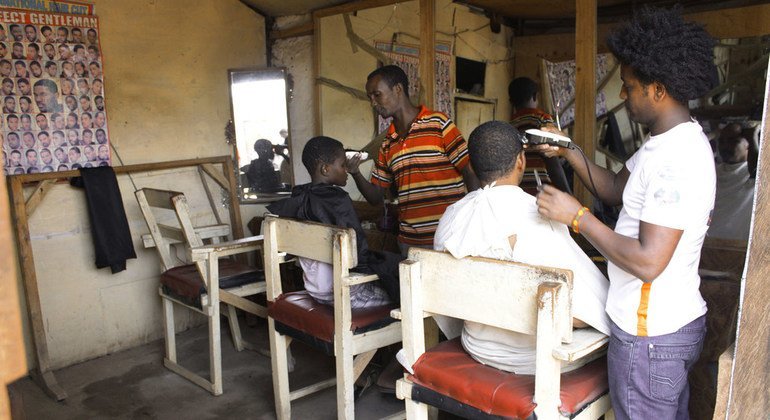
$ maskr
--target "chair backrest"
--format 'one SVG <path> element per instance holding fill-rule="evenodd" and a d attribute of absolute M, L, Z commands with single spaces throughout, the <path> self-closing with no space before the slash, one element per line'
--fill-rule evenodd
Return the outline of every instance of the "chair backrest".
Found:
<path fill-rule="evenodd" d="M 508 330 L 535 335 L 538 328 L 538 307 L 541 303 L 540 297 L 545 289 L 557 289 L 554 301 L 555 327 L 563 343 L 572 341 L 572 316 L 571 312 L 572 272 L 568 270 L 535 266 L 506 261 L 475 257 L 457 259 L 448 253 L 416 248 L 410 248 L 408 261 L 401 263 L 400 271 L 402 298 L 402 311 L 406 310 L 405 300 L 413 303 L 427 314 L 439 314 L 476 322 Z"/>
<path fill-rule="evenodd" d="M 314 260 L 329 264 L 334 265 L 335 277 L 348 275 L 348 270 L 357 265 L 357 248 L 355 231 L 351 228 L 341 228 L 314 222 L 291 219 L 268 215 L 263 222 L 262 231 L 264 239 L 265 275 L 268 282 L 268 300 L 272 300 L 281 294 L 279 265 L 283 255 L 291 255 Z"/>
<path fill-rule="evenodd" d="M 188 247 L 195 247 L 204 245 L 203 239 L 210 239 L 216 242 L 221 238 L 229 236 L 229 225 L 215 225 L 197 228 L 193 226 L 188 203 L 184 193 L 175 191 L 144 188 L 135 192 L 139 206 L 149 230 L 149 237 L 143 237 L 144 247 L 155 247 L 159 253 L 163 272 L 176 266 L 186 264 L 186 262 L 173 258 L 170 247 L 175 244 L 184 244 Z M 173 221 L 173 225 L 168 223 Z"/>

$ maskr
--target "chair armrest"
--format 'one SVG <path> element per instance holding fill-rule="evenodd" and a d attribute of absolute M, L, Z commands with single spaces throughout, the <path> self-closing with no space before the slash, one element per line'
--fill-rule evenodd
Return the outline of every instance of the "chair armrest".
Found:
<path fill-rule="evenodd" d="M 349 287 L 355 285 L 369 282 L 374 281 L 380 278 L 375 274 L 348 273 L 350 274 L 342 280 L 342 284 Z"/>
<path fill-rule="evenodd" d="M 392 309 L 390 313 L 390 316 L 395 319 L 400 320 L 402 319 L 402 313 L 400 308 L 395 308 L 397 309 Z"/>
<path fill-rule="evenodd" d="M 553 349 L 553 354 L 554 358 L 569 362 L 577 360 L 590 354 L 602 348 L 608 344 L 609 337 L 602 333 L 592 328 L 583 328 L 573 330 L 573 341 L 567 344 L 563 344 Z"/>
<path fill-rule="evenodd" d="M 203 261 L 215 254 L 217 258 L 242 253 L 249 252 L 258 250 L 262 248 L 263 236 L 259 235 L 235 240 L 231 241 L 197 247 L 190 249 L 191 261 Z"/>

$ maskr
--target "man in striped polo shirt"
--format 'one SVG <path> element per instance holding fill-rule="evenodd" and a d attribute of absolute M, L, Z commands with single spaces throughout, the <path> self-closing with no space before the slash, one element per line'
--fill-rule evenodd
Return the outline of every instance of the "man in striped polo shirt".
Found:
<path fill-rule="evenodd" d="M 376 112 L 384 118 L 393 117 L 387 136 L 380 148 L 369 182 L 360 174 L 357 157 L 350 160 L 348 169 L 361 193 L 370 204 L 377 205 L 382 203 L 386 189 L 395 184 L 397 192 L 399 216 L 399 246 L 404 255 L 409 246 L 432 248 L 434 236 L 439 220 L 447 207 L 462 198 L 466 192 L 478 188 L 478 181 L 470 167 L 466 142 L 453 122 L 443 113 L 429 110 L 423 106 L 417 107 L 411 103 L 408 94 L 408 79 L 403 70 L 396 65 L 389 65 L 377 69 L 367 76 L 366 91 Z"/>

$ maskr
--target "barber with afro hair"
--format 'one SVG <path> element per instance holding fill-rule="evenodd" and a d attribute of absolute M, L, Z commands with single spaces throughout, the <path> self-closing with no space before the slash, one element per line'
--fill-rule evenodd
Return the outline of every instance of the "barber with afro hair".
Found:
<path fill-rule="evenodd" d="M 688 419 L 688 372 L 700 355 L 704 337 L 706 305 L 699 292 L 700 279 L 697 271 L 700 254 L 715 196 L 715 168 L 709 142 L 698 123 L 690 115 L 688 101 L 706 94 L 713 85 L 715 71 L 713 53 L 714 41 L 701 26 L 683 20 L 678 10 L 644 8 L 610 35 L 607 45 L 621 65 L 621 97 L 631 120 L 647 127 L 650 136 L 617 174 L 584 160 L 579 151 L 544 145 L 532 148 L 548 156 L 564 156 L 584 184 L 606 205 L 624 205 L 614 230 L 605 225 L 573 197 L 547 185 L 537 196 L 538 211 L 546 217 L 565 224 L 588 240 L 608 259 L 610 286 L 605 308 L 611 320 L 611 335 L 607 358 L 611 400 L 618 419 Z"/>

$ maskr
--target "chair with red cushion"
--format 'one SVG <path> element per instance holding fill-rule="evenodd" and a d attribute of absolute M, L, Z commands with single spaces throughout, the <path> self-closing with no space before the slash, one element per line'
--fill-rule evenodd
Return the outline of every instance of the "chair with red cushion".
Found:
<path fill-rule="evenodd" d="M 268 315 L 276 411 L 278 419 L 290 419 L 291 401 L 337 384 L 337 416 L 341 419 L 354 419 L 354 383 L 379 348 L 401 341 L 401 324 L 389 316 L 393 305 L 351 310 L 350 299 L 350 286 L 377 280 L 377 275 L 366 275 L 349 272 L 357 263 L 356 240 L 355 231 L 322 224 L 268 216 L 263 223 L 265 270 L 267 285 Z M 291 256 L 302 257 L 334 265 L 334 306 L 317 303 L 306 291 L 286 293 L 281 290 L 280 267 Z M 289 386 L 287 348 L 294 338 L 336 357 L 336 377 L 291 392 Z"/>
<path fill-rule="evenodd" d="M 605 335 L 591 328 L 573 330 L 571 308 L 572 272 L 564 270 L 482 258 L 456 259 L 447 253 L 411 248 L 408 260 L 401 263 L 401 316 L 406 365 L 411 366 L 410 373 L 397 382 L 397 396 L 406 400 L 407 419 L 426 419 L 429 405 L 467 418 L 564 419 L 571 418 L 596 419 L 610 410 L 606 363 L 603 353 L 608 340 Z M 458 339 L 443 342 L 426 351 L 424 341 L 423 318 L 433 315 L 443 315 L 537 336 L 536 375 L 518 375 L 481 364 L 466 353 Z M 584 366 L 564 374 L 560 374 L 561 362 L 571 362 L 580 359 L 589 360 Z"/>
<path fill-rule="evenodd" d="M 222 394 L 221 342 L 220 331 L 220 303 L 225 304 L 231 333 L 237 351 L 248 348 L 268 355 L 264 351 L 242 339 L 237 315 L 236 308 L 264 318 L 268 309 L 245 298 L 266 291 L 263 271 L 226 257 L 259 250 L 262 243 L 262 236 L 227 241 L 230 231 L 229 224 L 193 227 L 186 196 L 180 192 L 146 188 L 135 191 L 136 197 L 150 233 L 142 236 L 145 248 L 156 248 L 161 261 L 160 292 L 163 305 L 165 348 L 164 366 L 216 395 Z M 177 362 L 174 311 L 174 304 L 180 305 L 208 317 L 209 331 L 209 351 L 210 375 L 207 379 L 183 367 Z M 184 247 L 190 261 L 183 261 L 175 253 L 175 246 Z"/>

